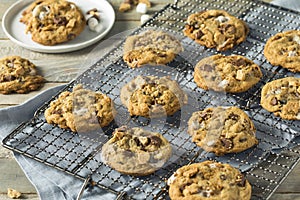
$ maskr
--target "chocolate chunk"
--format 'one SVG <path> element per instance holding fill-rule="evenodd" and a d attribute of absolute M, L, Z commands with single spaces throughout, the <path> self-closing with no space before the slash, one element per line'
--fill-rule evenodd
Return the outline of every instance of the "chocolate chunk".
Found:
<path fill-rule="evenodd" d="M 230 119 L 234 120 L 238 120 L 239 116 L 233 113 L 230 113 L 228 117 Z"/>
<path fill-rule="evenodd" d="M 75 38 L 77 36 L 75 34 L 71 33 L 72 34 L 68 34 L 67 38 L 69 39 L 67 40 L 71 40 Z"/>
<path fill-rule="evenodd" d="M 67 24 L 67 20 L 66 17 L 60 16 L 58 17 L 54 17 L 53 22 L 54 20 L 54 23 L 60 26 L 65 25 Z"/>
<path fill-rule="evenodd" d="M 276 105 L 278 104 L 278 101 L 276 97 L 273 97 L 271 100 L 271 105 L 275 106 Z"/>
<path fill-rule="evenodd" d="M 195 34 L 196 39 L 202 39 L 200 38 L 204 35 L 202 31 L 200 30 L 198 30 Z"/>
<path fill-rule="evenodd" d="M 5 80 L 3 81 L 12 81 L 16 80 L 16 77 L 12 75 L 5 75 L 3 79 Z"/>
<path fill-rule="evenodd" d="M 123 155 L 127 157 L 133 157 L 134 155 L 134 153 L 130 151 L 125 150 L 125 151 L 122 152 Z"/>
<path fill-rule="evenodd" d="M 56 110 L 54 110 L 52 114 L 57 114 L 61 115 L 62 114 L 62 110 L 60 109 Z"/>
<path fill-rule="evenodd" d="M 213 66 L 209 64 L 205 64 L 202 66 L 201 67 L 203 71 L 212 72 L 214 70 L 214 66 Z"/>
<path fill-rule="evenodd" d="M 227 24 L 222 24 L 219 29 L 222 34 L 227 33 L 232 34 L 236 33 L 236 29 L 233 25 Z"/>
<path fill-rule="evenodd" d="M 233 60 L 232 63 L 233 65 L 238 66 L 246 66 L 246 64 L 247 64 L 245 60 L 240 58 L 241 59 Z"/>
<path fill-rule="evenodd" d="M 244 175 L 243 174 L 239 174 L 241 175 L 238 175 L 236 182 L 238 186 L 243 187 L 244 187 L 246 183 L 246 179 Z"/>
<path fill-rule="evenodd" d="M 140 141 L 136 136 L 134 139 L 134 141 L 135 141 L 137 146 L 142 146 L 141 142 Z"/>
<path fill-rule="evenodd" d="M 162 141 L 159 137 L 155 136 L 151 136 L 150 139 L 152 145 L 159 146 L 161 145 Z"/>
<path fill-rule="evenodd" d="M 231 140 L 226 138 L 221 138 L 221 143 L 222 141 L 223 146 L 225 146 L 225 148 L 230 149 L 233 147 L 233 144 Z"/>
<path fill-rule="evenodd" d="M 221 174 L 220 177 L 221 180 L 226 180 L 226 176 L 223 174 Z"/>

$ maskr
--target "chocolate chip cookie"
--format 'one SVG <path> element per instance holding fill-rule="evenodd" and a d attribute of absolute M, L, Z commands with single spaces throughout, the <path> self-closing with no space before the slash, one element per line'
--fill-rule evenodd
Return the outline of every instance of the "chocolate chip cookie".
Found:
<path fill-rule="evenodd" d="M 293 72 L 300 72 L 300 30 L 291 30 L 284 32 L 278 33 L 270 38 L 268 40 L 265 46 L 264 50 L 264 54 L 267 60 L 273 65 L 279 65 L 283 67 L 288 69 Z"/>
<path fill-rule="evenodd" d="M 121 173 L 137 176 L 143 176 L 148 175 L 154 172 L 159 169 L 167 162 L 170 157 L 172 153 L 172 148 L 170 144 L 161 134 L 144 130 L 140 128 L 129 128 L 125 126 L 118 128 L 114 131 L 113 136 L 108 142 L 103 145 L 101 154 L 103 162 Z"/>
<path fill-rule="evenodd" d="M 253 123 L 245 112 L 240 109 L 236 107 L 211 107 L 201 111 L 194 112 L 188 122 L 188 132 L 192 137 L 192 141 L 205 150 L 205 151 L 214 153 L 218 156 L 223 155 L 229 153 L 235 153 L 243 151 L 259 143 L 255 136 L 256 129 Z"/>
<path fill-rule="evenodd" d="M 73 3 L 63 0 L 37 0 L 30 5 L 22 14 L 20 21 L 26 24 L 26 33 L 31 32 L 32 40 L 38 43 L 49 46 L 65 42 L 73 39 L 79 35 L 84 29 L 86 22 L 83 14 L 81 10 Z"/>
<path fill-rule="evenodd" d="M 259 66 L 252 61 L 244 57 L 239 55 L 235 55 L 227 56 L 218 54 L 213 56 L 207 57 L 198 62 L 194 69 L 194 79 L 198 86 L 203 89 L 207 90 L 211 89 L 215 91 L 222 91 L 231 93 L 235 93 L 242 92 L 246 91 L 258 82 L 262 78 L 262 73 Z"/>
<path fill-rule="evenodd" d="M 36 67 L 33 63 L 26 59 L 19 56 L 8 56 L 0 59 L 0 94 L 21 93 L 27 93 L 34 90 L 38 89 L 44 84 L 45 80 L 42 76 L 38 74 Z"/>
<path fill-rule="evenodd" d="M 180 53 L 183 49 L 179 40 L 173 36 L 163 31 L 148 30 L 137 35 L 129 36 L 126 40 L 124 46 L 124 52 L 123 59 L 129 66 L 133 68 L 140 67 L 146 64 L 166 64 L 172 61 L 178 53 Z"/>
<path fill-rule="evenodd" d="M 169 191 L 169 195 L 172 200 L 186 200 L 190 199 L 197 200 L 250 200 L 251 196 L 252 190 L 251 186 L 249 182 L 241 172 L 237 169 L 228 164 L 225 164 L 213 161 L 206 161 L 199 163 L 195 163 L 181 167 L 168 179 Z"/>
<path fill-rule="evenodd" d="M 120 97 L 123 104 L 127 107 L 129 112 L 131 116 L 141 116 L 149 118 L 154 117 L 154 118 L 159 117 L 172 115 L 180 109 L 183 105 L 187 103 L 187 96 L 176 81 L 172 80 L 168 76 L 163 77 L 149 76 L 138 76 L 132 80 L 122 87 Z"/>
<path fill-rule="evenodd" d="M 96 92 L 86 89 L 84 89 L 82 85 L 76 85 L 72 92 L 68 91 L 62 92 L 57 99 L 51 102 L 49 108 L 47 108 L 44 115 L 47 123 L 51 124 L 55 124 L 64 129 L 70 129 L 74 132 L 85 132 L 95 130 L 99 128 L 104 127 L 110 124 L 113 120 L 116 113 L 113 101 L 106 95 L 100 92 Z"/>
<path fill-rule="evenodd" d="M 219 51 L 224 51 L 230 49 L 239 44 L 245 40 L 249 31 L 247 25 L 241 20 L 231 15 L 225 11 L 221 10 L 207 10 L 202 12 L 191 14 L 187 19 L 186 26 L 185 24 L 184 34 L 194 40 L 198 43 L 208 48 L 215 48 Z"/>
<path fill-rule="evenodd" d="M 275 116 L 279 116 L 283 119 L 292 120 L 300 120 L 300 78 L 292 77 L 287 77 L 285 78 L 279 79 L 269 82 L 262 88 L 261 97 L 261 106 L 269 112 L 273 112 Z"/>

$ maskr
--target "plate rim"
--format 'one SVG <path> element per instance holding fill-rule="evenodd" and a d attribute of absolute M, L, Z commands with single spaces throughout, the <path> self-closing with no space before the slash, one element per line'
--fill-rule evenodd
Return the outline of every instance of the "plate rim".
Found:
<path fill-rule="evenodd" d="M 104 0 L 97 0 L 97 4 L 102 3 L 106 4 L 107 5 L 101 7 L 105 7 L 105 9 L 109 9 L 112 11 L 111 14 L 110 18 L 112 18 L 110 23 L 109 23 L 107 28 L 101 33 L 90 39 L 85 41 L 73 44 L 69 46 L 55 46 L 57 45 L 50 46 L 42 45 L 44 46 L 40 47 L 33 45 L 28 44 L 21 41 L 15 38 L 11 33 L 8 28 L 7 24 L 9 24 L 9 21 L 13 21 L 14 18 L 8 18 L 10 13 L 10 12 L 15 11 L 15 7 L 18 6 L 24 7 L 28 5 L 34 1 L 35 0 L 18 0 L 18 1 L 14 3 L 4 12 L 2 20 L 2 28 L 4 33 L 11 41 L 24 48 L 34 51 L 44 53 L 65 53 L 79 50 L 87 47 L 97 42 L 107 35 L 108 33 L 113 27 L 115 23 L 116 18 L 116 14 L 112 6 L 108 1 Z M 66 0 L 72 2 L 75 0 Z M 18 13 L 22 10 L 17 10 Z M 37 45 L 41 45 L 42 44 L 36 43 Z M 95 0 L 90 0 L 93 1 Z"/>

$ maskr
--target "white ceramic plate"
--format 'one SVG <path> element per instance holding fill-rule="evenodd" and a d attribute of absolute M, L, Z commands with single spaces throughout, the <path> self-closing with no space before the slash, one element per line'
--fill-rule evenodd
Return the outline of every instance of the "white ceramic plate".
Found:
<path fill-rule="evenodd" d="M 101 39 L 109 32 L 113 25 L 115 21 L 115 13 L 111 5 L 105 0 L 69 0 L 70 2 L 74 2 L 82 11 L 85 14 L 89 10 L 95 8 L 99 9 L 101 21 L 103 28 L 100 33 L 90 31 L 88 27 L 86 26 L 84 31 L 78 36 L 73 40 L 69 41 L 65 43 L 59 44 L 52 46 L 46 46 L 39 44 L 35 42 L 31 39 L 31 33 L 25 34 L 25 25 L 19 21 L 21 17 L 22 13 L 33 1 L 31 0 L 20 0 L 11 6 L 5 13 L 2 20 L 2 27 L 7 37 L 15 43 L 25 48 L 35 51 L 47 53 L 57 53 L 68 52 L 78 50 L 88 46 L 95 43 Z"/>

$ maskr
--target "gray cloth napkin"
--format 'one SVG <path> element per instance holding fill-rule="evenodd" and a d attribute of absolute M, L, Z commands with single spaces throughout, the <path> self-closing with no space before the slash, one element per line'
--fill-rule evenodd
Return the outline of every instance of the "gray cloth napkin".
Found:
<path fill-rule="evenodd" d="M 284 7 L 290 9 L 298 11 L 300 11 L 300 1 L 298 0 L 275 0 L 271 2 L 272 4 Z"/>

